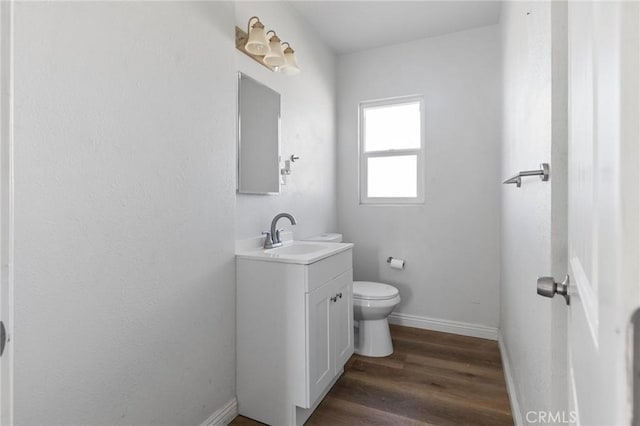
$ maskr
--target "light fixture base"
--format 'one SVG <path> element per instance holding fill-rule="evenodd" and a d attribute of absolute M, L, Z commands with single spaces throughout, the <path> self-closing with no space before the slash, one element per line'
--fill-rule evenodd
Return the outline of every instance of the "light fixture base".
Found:
<path fill-rule="evenodd" d="M 245 31 L 240 28 L 236 26 L 235 29 L 235 41 L 236 49 L 240 51 L 254 60 L 266 68 L 267 68 L 273 72 L 277 71 L 276 67 L 273 67 L 266 64 L 263 61 L 264 55 L 255 55 L 248 52 L 245 48 L 248 39 L 248 35 Z"/>

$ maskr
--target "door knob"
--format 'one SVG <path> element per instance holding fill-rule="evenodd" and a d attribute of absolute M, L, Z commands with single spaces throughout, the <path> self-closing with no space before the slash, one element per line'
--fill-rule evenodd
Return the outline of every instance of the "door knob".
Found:
<path fill-rule="evenodd" d="M 557 294 L 562 295 L 565 299 L 568 306 L 570 303 L 570 297 L 568 291 L 570 280 L 569 275 L 567 275 L 562 283 L 556 283 L 553 277 L 539 277 L 537 281 L 537 293 L 542 296 L 552 298 Z"/>

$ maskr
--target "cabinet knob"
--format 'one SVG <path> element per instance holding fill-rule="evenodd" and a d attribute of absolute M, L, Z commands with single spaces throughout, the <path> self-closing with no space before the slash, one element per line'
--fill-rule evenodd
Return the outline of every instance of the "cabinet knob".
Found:
<path fill-rule="evenodd" d="M 333 297 L 330 297 L 330 299 L 332 302 L 336 302 L 337 300 L 337 296 Z"/>
<path fill-rule="evenodd" d="M 342 298 L 342 292 L 340 292 L 337 296 L 340 298 Z"/>

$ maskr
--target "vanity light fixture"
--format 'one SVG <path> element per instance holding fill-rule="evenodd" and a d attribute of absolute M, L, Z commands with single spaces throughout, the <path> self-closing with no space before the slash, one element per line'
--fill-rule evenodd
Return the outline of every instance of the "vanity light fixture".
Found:
<path fill-rule="evenodd" d="M 249 19 L 247 33 L 248 31 L 248 39 L 246 42 L 245 47 L 246 51 L 254 55 L 263 55 L 269 51 L 269 43 L 265 33 L 264 26 L 256 15 Z M 252 22 L 255 18 L 255 21 L 252 25 Z"/>
<path fill-rule="evenodd" d="M 263 61 L 264 63 L 273 67 L 279 67 L 285 64 L 284 53 L 280 38 L 276 34 L 274 31 L 270 31 L 266 34 L 272 33 L 273 34 L 269 40 L 269 52 L 264 55 Z"/>
<path fill-rule="evenodd" d="M 275 72 L 281 72 L 287 75 L 294 75 L 300 72 L 295 55 L 294 51 L 288 42 L 282 42 L 274 30 L 270 30 L 265 33 L 265 29 L 258 16 L 254 16 L 249 19 L 247 27 L 247 32 L 236 26 L 235 30 L 236 34 L 236 48 L 244 53 L 267 68 Z"/>
<path fill-rule="evenodd" d="M 285 63 L 280 69 L 281 72 L 288 75 L 292 75 L 299 74 L 300 70 L 297 64 L 294 51 L 290 46 L 288 42 L 281 43 L 284 47 L 285 43 L 287 46 L 284 52 Z"/>

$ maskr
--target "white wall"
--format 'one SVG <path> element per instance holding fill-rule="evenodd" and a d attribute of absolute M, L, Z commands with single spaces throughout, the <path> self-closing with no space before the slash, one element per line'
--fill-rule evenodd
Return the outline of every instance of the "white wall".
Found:
<path fill-rule="evenodd" d="M 238 194 L 236 204 L 237 227 L 236 234 L 239 239 L 257 236 L 268 230 L 272 219 L 277 213 L 288 212 L 296 217 L 298 224 L 292 228 L 287 220 L 280 221 L 281 228 L 294 231 L 295 238 L 301 238 L 336 229 L 336 181 L 335 158 L 336 135 L 335 114 L 335 58 L 332 52 L 309 28 L 308 24 L 285 2 L 243 2 L 236 3 L 236 25 L 246 31 L 248 18 L 256 14 L 266 26 L 265 30 L 275 29 L 283 41 L 289 41 L 296 53 L 302 72 L 295 77 L 274 73 L 240 52 L 236 53 L 238 69 L 280 93 L 282 110 L 281 129 L 281 154 L 284 160 L 294 154 L 301 159 L 292 164 L 292 173 L 278 195 L 248 195 Z"/>
<path fill-rule="evenodd" d="M 566 4 L 543 2 L 504 2 L 501 16 L 503 49 L 504 109 L 502 172 L 506 177 L 522 170 L 536 169 L 541 162 L 550 163 L 551 181 L 543 182 L 536 178 L 523 178 L 522 187 L 508 186 L 502 187 L 502 252 L 500 329 L 514 386 L 511 396 L 516 399 L 520 410 L 513 415 L 526 421 L 526 411 L 544 411 L 566 408 L 566 352 L 564 348 L 566 331 L 566 311 L 563 298 L 546 299 L 536 295 L 536 277 L 550 274 L 560 281 L 566 272 L 566 141 L 567 134 L 566 29 Z"/>
<path fill-rule="evenodd" d="M 398 287 L 402 301 L 396 312 L 423 317 L 476 324 L 496 328 L 498 323 L 500 180 L 500 110 L 501 96 L 499 27 L 493 26 L 346 55 L 339 57 L 338 114 L 339 119 L 338 172 L 338 207 L 339 229 L 348 241 L 354 242 L 354 279 L 387 282 Z M 426 164 L 424 205 L 402 206 L 382 206 L 360 205 L 358 197 L 358 104 L 362 101 L 413 94 L 424 95 L 426 111 Z M 385 261 L 388 255 L 406 259 L 406 269 L 402 271 L 391 270 Z"/>
<path fill-rule="evenodd" d="M 199 424 L 235 396 L 235 238 L 260 234 L 276 212 L 289 211 L 299 218 L 298 237 L 335 228 L 335 75 L 333 54 L 303 24 L 287 4 L 212 2 L 59 2 L 16 4 L 15 27 L 15 241 L 15 424 L 190 425 Z M 238 68 L 282 93 L 282 153 L 301 156 L 281 196 L 235 196 L 237 72 Z M 234 22 L 243 28 L 254 13 L 294 45 L 303 73 L 293 78 L 271 73 L 234 49 Z"/>
<path fill-rule="evenodd" d="M 196 425 L 235 396 L 235 274 L 234 270 L 235 124 L 234 8 L 232 3 L 111 2 L 23 3 L 15 4 L 15 425 Z"/>

